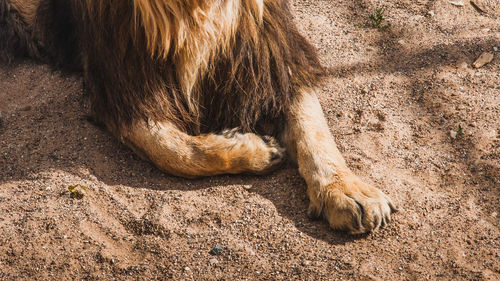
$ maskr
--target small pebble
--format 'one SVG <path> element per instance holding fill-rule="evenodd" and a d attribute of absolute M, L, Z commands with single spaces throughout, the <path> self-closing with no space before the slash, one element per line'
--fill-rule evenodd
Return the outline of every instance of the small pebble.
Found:
<path fill-rule="evenodd" d="M 212 255 L 217 255 L 221 253 L 224 248 L 224 247 L 219 245 L 215 247 L 211 250 L 210 251 L 209 253 Z"/>
<path fill-rule="evenodd" d="M 493 60 L 493 54 L 488 52 L 484 52 L 486 53 L 482 53 L 478 59 L 473 63 L 473 65 L 475 68 L 479 68 L 489 63 Z"/>
<path fill-rule="evenodd" d="M 457 135 L 457 131 L 451 130 L 450 131 L 450 136 L 452 139 L 456 139 Z"/>
<path fill-rule="evenodd" d="M 486 6 L 485 8 L 484 4 L 482 0 L 477 1 L 479 0 L 470 0 L 470 4 L 477 10 L 482 13 L 486 13 Z"/>
<path fill-rule="evenodd" d="M 432 17 L 436 16 L 435 15 L 435 12 L 433 10 L 429 10 L 431 11 L 428 11 L 428 14 Z"/>
<path fill-rule="evenodd" d="M 190 271 L 190 268 L 189 267 L 185 267 L 184 270 L 186 271 Z"/>
<path fill-rule="evenodd" d="M 311 263 L 311 261 L 307 260 L 306 260 L 302 262 L 302 265 L 305 266 L 309 266 Z"/>
<path fill-rule="evenodd" d="M 496 53 L 499 49 L 497 46 L 494 46 L 493 49 Z"/>
<path fill-rule="evenodd" d="M 464 5 L 463 1 L 449 1 L 449 3 L 455 6 L 461 7 L 465 6 Z"/>
<path fill-rule="evenodd" d="M 213 265 L 218 263 L 218 260 L 216 258 L 212 258 L 208 261 L 211 262 L 209 263 Z"/>
<path fill-rule="evenodd" d="M 32 109 L 32 106 L 31 105 L 27 105 L 22 107 L 21 106 L 20 111 L 28 111 Z"/>

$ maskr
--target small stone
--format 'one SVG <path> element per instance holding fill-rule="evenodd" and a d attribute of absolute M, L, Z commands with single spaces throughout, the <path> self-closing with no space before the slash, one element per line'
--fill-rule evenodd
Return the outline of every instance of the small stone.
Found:
<path fill-rule="evenodd" d="M 211 250 L 210 251 L 209 253 L 212 255 L 217 255 L 221 253 L 224 248 L 223 246 L 218 245 Z"/>
<path fill-rule="evenodd" d="M 190 268 L 188 267 L 184 267 L 185 272 L 186 271 L 190 271 Z"/>
<path fill-rule="evenodd" d="M 463 1 L 449 1 L 449 3 L 455 6 L 461 7 L 465 6 L 464 5 Z"/>
<path fill-rule="evenodd" d="M 463 69 L 467 69 L 468 65 L 466 62 L 462 62 L 458 64 L 458 68 Z"/>
<path fill-rule="evenodd" d="M 212 258 L 209 260 L 210 264 L 214 265 L 218 263 L 218 260 L 216 258 Z"/>
<path fill-rule="evenodd" d="M 493 60 L 493 54 L 489 52 L 485 52 L 480 55 L 480 56 L 473 64 L 473 65 L 475 68 L 479 68 L 489 63 Z"/>
<path fill-rule="evenodd" d="M 497 46 L 494 46 L 493 49 L 496 53 L 499 49 Z"/>
<path fill-rule="evenodd" d="M 20 111 L 28 111 L 32 109 L 32 106 L 31 105 L 27 105 L 22 107 L 21 106 Z"/>
<path fill-rule="evenodd" d="M 303 266 L 307 266 L 311 265 L 311 261 L 307 260 L 303 261 L 302 264 Z"/>
<path fill-rule="evenodd" d="M 456 132 L 458 131 L 450 130 L 450 136 L 452 139 L 456 139 L 458 133 Z"/>
<path fill-rule="evenodd" d="M 435 12 L 433 10 L 429 10 L 431 11 L 428 11 L 428 14 L 432 17 L 436 16 L 435 15 Z"/>
<path fill-rule="evenodd" d="M 482 13 L 486 13 L 486 9 L 487 10 L 484 4 L 481 0 L 471 0 L 470 3 L 476 10 Z"/>

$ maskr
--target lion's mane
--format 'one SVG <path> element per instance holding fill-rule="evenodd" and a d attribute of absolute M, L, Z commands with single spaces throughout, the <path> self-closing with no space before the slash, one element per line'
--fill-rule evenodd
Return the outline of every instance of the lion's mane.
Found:
<path fill-rule="evenodd" d="M 0 28 L 10 27 L 0 32 L 0 39 L 8 38 L 3 49 L 25 50 L 27 54 L 45 59 L 57 65 L 83 71 L 85 87 L 89 95 L 92 109 L 98 121 L 104 122 L 117 136 L 135 120 L 170 121 L 189 133 L 194 134 L 234 127 L 241 127 L 243 131 L 259 130 L 262 124 L 279 121 L 299 87 L 315 87 L 321 79 L 323 71 L 313 48 L 297 31 L 286 0 L 147 0 L 40 0 L 33 26 L 26 27 L 19 20 L 18 12 L 9 8 L 9 1 L 28 2 L 27 0 L 0 0 Z M 37 55 L 40 48 L 44 54 Z"/>

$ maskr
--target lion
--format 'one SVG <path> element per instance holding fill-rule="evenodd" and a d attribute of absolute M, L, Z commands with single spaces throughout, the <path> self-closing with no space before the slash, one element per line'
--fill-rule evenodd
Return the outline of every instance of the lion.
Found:
<path fill-rule="evenodd" d="M 317 94 L 325 72 L 312 45 L 298 32 L 287 0 L 8 0 L 0 0 L 0 56 L 8 61 L 16 56 L 27 56 L 66 70 L 81 73 L 94 118 L 137 154 L 166 173 L 184 178 L 244 173 L 262 174 L 274 170 L 286 157 L 296 163 L 300 174 L 306 182 L 309 201 L 308 214 L 313 217 L 324 217 L 332 229 L 345 230 L 352 234 L 368 233 L 386 225 L 397 208 L 387 195 L 363 181 L 351 171 L 337 148 L 324 116 Z"/>

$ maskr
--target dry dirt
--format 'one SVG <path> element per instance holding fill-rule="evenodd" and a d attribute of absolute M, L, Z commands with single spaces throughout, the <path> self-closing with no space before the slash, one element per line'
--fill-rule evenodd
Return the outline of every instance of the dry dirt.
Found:
<path fill-rule="evenodd" d="M 268 176 L 224 176 L 194 180 L 170 177 L 140 159 L 106 132 L 89 122 L 80 79 L 28 61 L 19 61 L 10 66 L 0 65 L 0 279 L 63 280 L 91 279 L 95 280 L 202 279 L 401 280 L 500 280 L 500 51 L 500 2 L 496 0 L 474 0 L 485 12 L 480 12 L 466 0 L 461 8 L 446 1 L 294 0 L 293 6 L 298 26 L 316 47 L 330 74 L 320 96 L 331 129 L 348 163 L 362 178 L 385 191 L 397 202 L 401 210 L 387 228 L 366 236 L 354 237 L 330 229 L 324 221 L 310 221 L 305 212 L 308 205 L 304 183 L 291 163 Z M 385 8 L 386 28 L 371 28 L 369 17 L 378 8 Z M 485 51 L 495 54 L 492 62 L 477 70 L 470 65 Z M 80 200 L 71 197 L 67 187 L 72 185 L 86 186 L 87 194 Z M 219 254 L 211 256 L 210 251 L 217 245 L 224 246 Z M 450 129 L 458 133 L 451 138 Z"/>

